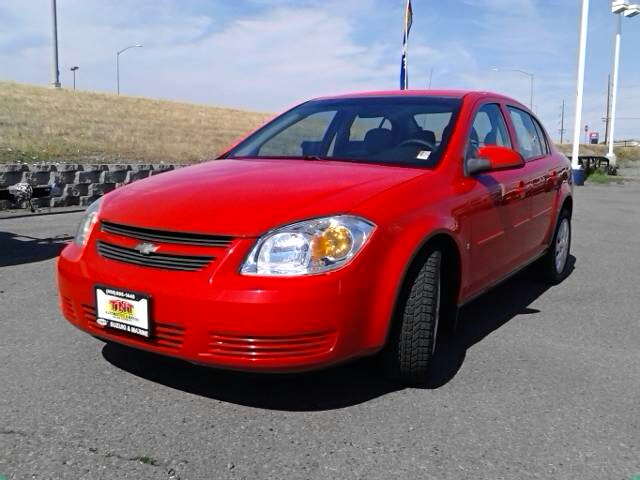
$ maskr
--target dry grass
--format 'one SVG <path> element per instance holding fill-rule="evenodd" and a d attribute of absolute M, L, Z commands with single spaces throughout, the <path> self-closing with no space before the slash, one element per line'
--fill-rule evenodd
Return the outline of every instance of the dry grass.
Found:
<path fill-rule="evenodd" d="M 628 161 L 640 160 L 640 147 L 614 147 L 614 152 L 616 155 L 619 164 L 623 164 Z M 580 155 L 595 155 L 602 156 L 606 155 L 608 149 L 606 145 L 580 144 Z M 572 145 L 568 144 L 558 145 L 556 146 L 566 155 L 571 157 Z"/>
<path fill-rule="evenodd" d="M 0 82 L 0 162 L 34 161 L 155 162 L 191 163 L 211 158 L 222 151 L 230 142 L 258 126 L 268 118 L 268 114 L 182 103 L 108 94 L 63 90 L 14 83 Z"/>

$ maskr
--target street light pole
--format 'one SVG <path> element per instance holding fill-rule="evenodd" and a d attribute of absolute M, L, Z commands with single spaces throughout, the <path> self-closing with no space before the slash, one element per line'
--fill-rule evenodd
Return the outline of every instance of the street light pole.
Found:
<path fill-rule="evenodd" d="M 609 146 L 607 156 L 609 160 L 610 166 L 615 167 L 617 159 L 614 153 L 614 137 L 616 114 L 617 95 L 619 72 L 619 64 L 621 37 L 622 21 L 622 15 L 630 18 L 640 14 L 640 5 L 637 4 L 629 5 L 626 0 L 613 0 L 611 6 L 611 10 L 617 17 L 616 31 L 614 39 L 613 79 L 611 109 L 611 114 L 609 136 Z"/>
<path fill-rule="evenodd" d="M 615 166 L 617 159 L 613 151 L 614 143 L 614 137 L 616 113 L 618 83 L 619 67 L 620 45 L 622 21 L 621 15 L 617 14 L 617 23 L 614 41 L 613 79 L 612 96 L 610 127 L 609 145 L 607 157 L 609 160 L 611 166 Z"/>
<path fill-rule="evenodd" d="M 72 71 L 73 75 L 73 89 L 75 92 L 76 88 L 76 72 L 79 68 L 78 66 L 74 66 L 69 69 Z"/>
<path fill-rule="evenodd" d="M 120 77 L 119 70 L 120 72 L 119 65 L 119 56 L 124 52 L 132 48 L 140 48 L 144 46 L 140 44 L 134 44 L 136 45 L 131 45 L 123 49 L 118 51 L 116 54 L 116 65 L 117 87 L 117 95 L 120 95 Z"/>
<path fill-rule="evenodd" d="M 51 0 L 52 26 L 52 44 L 53 48 L 52 53 L 52 86 L 55 88 L 60 88 L 61 86 L 59 79 L 58 52 L 57 20 L 57 9 L 56 0 Z"/>
<path fill-rule="evenodd" d="M 534 95 L 534 74 L 520 69 L 500 69 L 495 67 L 491 70 L 498 72 L 500 71 L 517 72 L 529 77 L 530 81 L 530 108 L 533 112 L 534 103 L 533 105 Z"/>
<path fill-rule="evenodd" d="M 579 147 L 582 116 L 586 55 L 587 35 L 589 8 L 589 0 L 582 0 L 582 6 L 579 38 L 578 61 L 577 83 L 576 102 L 576 110 L 574 128 L 572 155 L 572 175 L 576 185 L 583 185 L 584 181 L 584 170 L 579 163 Z"/>

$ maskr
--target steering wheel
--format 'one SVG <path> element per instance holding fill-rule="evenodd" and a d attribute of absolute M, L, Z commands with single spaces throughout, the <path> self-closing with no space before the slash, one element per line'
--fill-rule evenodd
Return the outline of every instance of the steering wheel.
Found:
<path fill-rule="evenodd" d="M 431 151 L 435 150 L 435 145 L 425 140 L 416 138 L 411 138 L 413 139 L 408 139 L 404 141 L 397 145 L 397 147 L 401 147 L 409 145 L 413 145 L 422 146 L 429 148 Z"/>

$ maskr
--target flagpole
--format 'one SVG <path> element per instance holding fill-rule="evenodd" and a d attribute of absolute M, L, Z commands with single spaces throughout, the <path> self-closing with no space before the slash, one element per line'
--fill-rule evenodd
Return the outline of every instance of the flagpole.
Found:
<path fill-rule="evenodd" d="M 408 89 L 409 84 L 408 75 L 408 56 L 409 38 L 408 25 L 409 17 L 408 19 L 409 11 L 409 4 L 410 0 L 407 0 L 405 6 L 404 30 L 405 40 L 405 67 L 404 90 Z"/>

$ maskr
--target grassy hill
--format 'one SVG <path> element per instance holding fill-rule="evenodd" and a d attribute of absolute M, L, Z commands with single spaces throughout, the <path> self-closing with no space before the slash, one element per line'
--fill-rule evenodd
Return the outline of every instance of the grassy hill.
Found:
<path fill-rule="evenodd" d="M 136 97 L 118 96 L 111 94 L 67 90 L 5 82 L 0 82 L 0 163 L 55 161 L 78 162 L 133 162 L 154 163 L 162 161 L 176 163 L 190 163 L 214 157 L 235 139 L 257 127 L 268 118 L 269 114 Z M 615 148 L 622 162 L 628 159 L 640 159 L 640 147 Z M 583 145 L 580 153 L 605 153 L 604 146 Z M 560 148 L 569 155 L 571 146 L 566 144 Z"/>
<path fill-rule="evenodd" d="M 124 161 L 189 163 L 211 158 L 222 151 L 230 142 L 258 126 L 271 115 L 267 114 L 168 101 L 108 94 L 54 89 L 15 83 L 0 82 L 0 163 L 15 162 L 64 161 L 115 162 Z"/>

